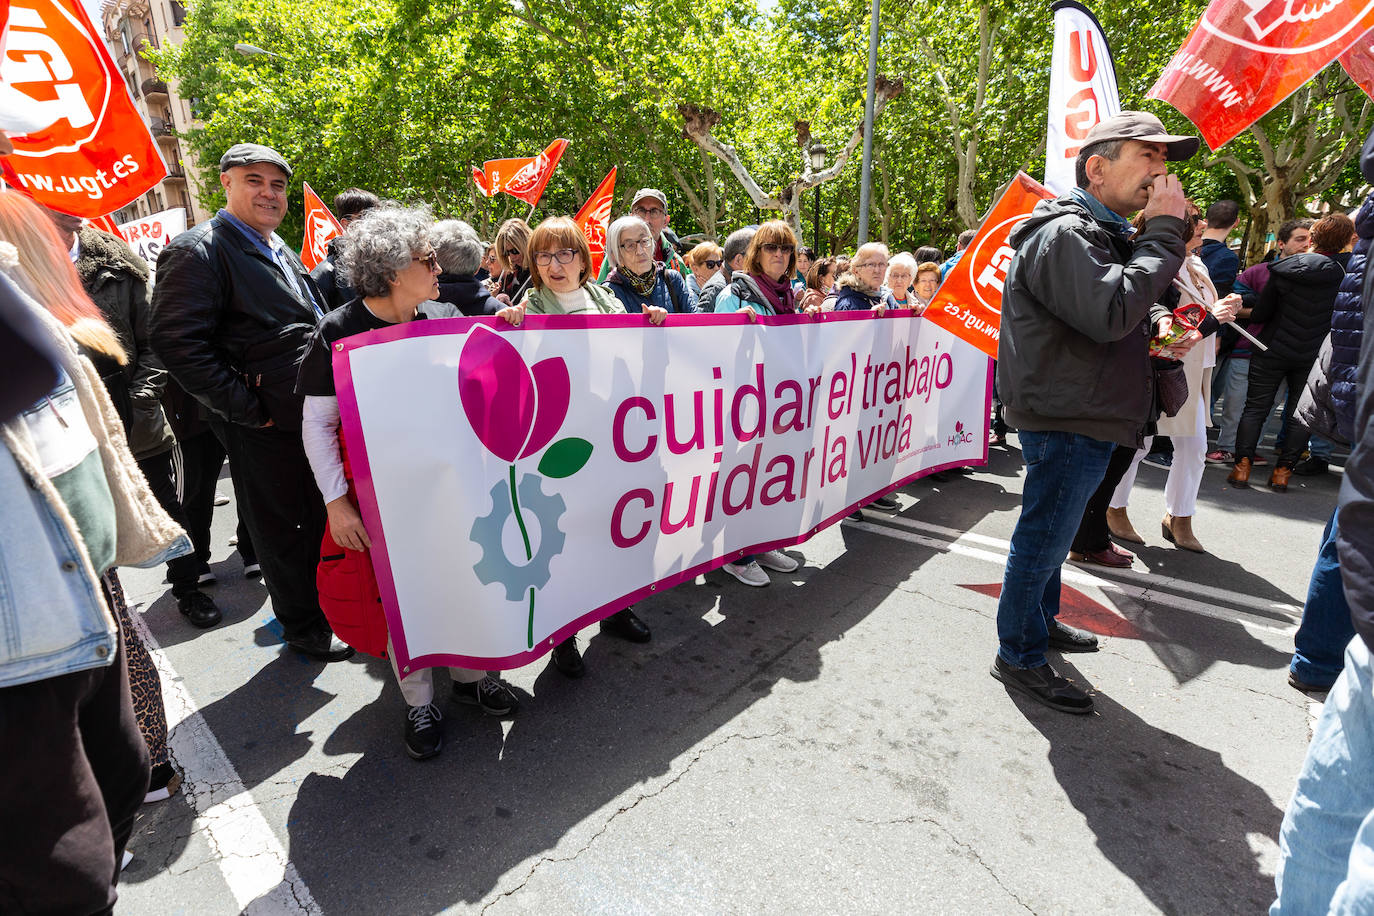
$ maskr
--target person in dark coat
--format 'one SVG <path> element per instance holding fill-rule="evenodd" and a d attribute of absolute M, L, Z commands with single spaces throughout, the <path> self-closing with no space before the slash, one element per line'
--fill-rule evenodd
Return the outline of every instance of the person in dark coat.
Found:
<path fill-rule="evenodd" d="M 1319 220 L 1312 229 L 1315 251 L 1279 260 L 1270 267 L 1269 278 L 1250 316 L 1251 321 L 1265 323 L 1260 339 L 1270 348 L 1251 357 L 1246 403 L 1237 432 L 1236 464 L 1227 481 L 1235 487 L 1247 487 L 1261 429 L 1280 385 L 1287 381 L 1289 405 L 1295 407 L 1322 343 L 1330 329 L 1334 299 L 1346 271 L 1334 257 L 1345 248 L 1354 232 L 1353 222 L 1343 214 L 1333 214 Z M 1284 424 L 1289 433 L 1269 479 L 1270 489 L 1284 492 L 1306 442 L 1305 436 L 1291 434 L 1291 416 Z"/>
<path fill-rule="evenodd" d="M 319 287 L 326 304 L 326 311 L 332 311 L 357 296 L 351 287 L 338 276 L 337 263 L 340 253 L 341 236 L 328 240 L 326 258 L 311 271 L 311 276 Z M 378 206 L 380 202 L 377 194 L 358 188 L 349 188 L 334 197 L 333 212 L 346 231 L 349 224 L 368 211 Z"/>
<path fill-rule="evenodd" d="M 437 279 L 440 292 L 436 301 L 452 304 L 465 316 L 495 315 L 503 306 L 502 302 L 494 297 L 485 283 L 481 282 L 477 274 L 488 246 L 480 240 L 471 226 L 461 220 L 445 220 L 434 224 L 430 234 L 441 270 Z"/>
<path fill-rule="evenodd" d="M 1369 863 L 1374 860 L 1374 769 L 1374 309 L 1371 305 L 1374 273 L 1366 269 L 1361 289 L 1364 328 L 1355 379 L 1354 448 L 1346 464 L 1338 505 L 1340 524 L 1337 546 L 1342 581 L 1356 635 L 1346 646 L 1344 669 L 1326 699 L 1281 828 L 1280 843 L 1281 858 L 1275 880 L 1277 895 L 1271 914 L 1366 913 L 1374 909 L 1374 891 L 1369 878 Z M 1374 137 L 1366 140 L 1361 166 L 1366 179 L 1374 182 Z"/>
<path fill-rule="evenodd" d="M 628 313 L 640 313 L 648 306 L 656 306 L 672 313 L 693 313 L 697 311 L 697 296 L 691 292 L 681 274 L 653 259 L 653 239 L 648 223 L 636 216 L 622 216 L 611 223 L 606 236 L 605 263 L 609 265 L 609 271 L 603 283 L 620 301 Z"/>

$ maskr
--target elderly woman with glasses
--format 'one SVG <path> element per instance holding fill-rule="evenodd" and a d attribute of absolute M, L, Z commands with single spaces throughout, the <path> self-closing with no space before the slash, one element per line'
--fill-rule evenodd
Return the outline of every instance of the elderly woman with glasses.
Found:
<path fill-rule="evenodd" d="M 375 578 L 368 554 L 372 540 L 358 509 L 340 441 L 340 415 L 332 366 L 332 344 L 345 337 L 416 320 L 458 316 L 456 307 L 437 301 L 439 266 L 433 243 L 433 218 L 427 209 L 382 206 L 361 217 L 346 230 L 340 269 L 359 297 L 323 317 L 311 339 L 300 365 L 296 392 L 304 396 L 302 440 L 315 480 L 325 502 L 329 520 L 318 577 L 321 605 L 338 632 L 352 635 L 359 648 L 392 658 L 393 671 L 406 704 L 404 742 L 407 753 L 417 761 L 438 755 L 442 746 L 441 714 L 434 702 L 433 668 L 423 668 L 400 677 L 378 603 L 336 597 L 361 594 L 357 577 Z M 503 682 L 474 669 L 450 668 L 454 699 L 495 717 L 511 714 L 519 704 Z"/>
<path fill-rule="evenodd" d="M 910 253 L 902 252 L 890 258 L 885 281 L 892 307 L 901 308 L 913 307 L 912 289 L 916 276 L 917 265 Z"/>
<path fill-rule="evenodd" d="M 497 264 L 501 271 L 494 285 L 493 292 L 497 298 L 507 305 L 518 303 L 528 290 L 531 274 L 526 252 L 531 230 L 523 219 L 508 219 L 499 227 L 495 240 Z"/>
<path fill-rule="evenodd" d="M 654 260 L 654 242 L 648 223 L 635 216 L 623 216 L 611 223 L 607 231 L 605 257 L 611 269 L 603 284 L 619 299 L 628 313 L 639 313 L 647 306 L 656 306 L 675 313 L 694 313 L 697 309 L 697 299 L 679 273 Z"/>
<path fill-rule="evenodd" d="M 701 290 L 710 279 L 720 271 L 724 263 L 723 249 L 714 242 L 705 241 L 693 248 L 684 258 L 692 274 L 687 279 L 689 289 L 699 300 Z"/>
<path fill-rule="evenodd" d="M 586 239 L 573 219 L 560 216 L 544 220 L 532 233 L 527 249 L 531 263 L 531 289 L 521 303 L 501 310 L 496 314 L 513 325 L 521 325 L 524 315 L 625 314 L 627 310 L 613 294 L 591 280 L 591 251 Z M 634 613 L 630 606 L 600 621 L 600 632 L 634 642 L 649 642 L 652 632 Z M 574 635 L 553 648 L 551 659 L 556 669 L 570 679 L 584 676 L 585 666 Z M 661 326 L 667 315 L 667 310 L 654 305 L 645 305 L 642 310 L 652 324 Z"/>
<path fill-rule="evenodd" d="M 871 310 L 880 316 L 891 303 L 883 285 L 888 269 L 888 248 L 881 243 L 871 242 L 860 246 L 847 270 L 838 276 L 833 292 L 825 301 L 824 308 L 838 311 L 857 310 Z"/>

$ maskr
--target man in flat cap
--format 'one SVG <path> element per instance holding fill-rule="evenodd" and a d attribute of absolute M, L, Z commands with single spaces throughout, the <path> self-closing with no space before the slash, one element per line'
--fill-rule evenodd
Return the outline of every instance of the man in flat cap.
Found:
<path fill-rule="evenodd" d="M 653 188 L 641 188 L 633 195 L 629 214 L 643 219 L 648 226 L 654 243 L 653 261 L 663 264 L 665 269 L 677 271 L 685 280 L 691 276 L 690 270 L 675 247 L 673 239 L 667 230 L 670 218 L 667 209 L 666 195 L 660 190 Z M 611 259 L 607 258 L 603 263 L 598 281 L 604 283 L 611 270 Z"/>
<path fill-rule="evenodd" d="M 240 499 L 238 510 L 247 525 L 285 642 L 308 656 L 323 661 L 343 660 L 354 652 L 335 638 L 319 607 L 315 576 L 326 515 L 301 442 L 302 400 L 294 394 L 297 362 L 323 310 L 323 297 L 294 252 L 274 233 L 285 213 L 290 165 L 278 152 L 263 145 L 243 143 L 230 147 L 219 163 L 228 204 L 211 219 L 174 238 L 158 257 L 151 326 L 152 344 L 173 378 L 207 410 L 212 428 L 227 452 Z"/>
<path fill-rule="evenodd" d="M 1084 715 L 1093 711 L 1090 695 L 1056 673 L 1045 659 L 1045 650 L 1090 651 L 1097 647 L 1097 637 L 1059 622 L 1060 573 L 1090 496 L 1102 481 L 1116 445 L 1138 448 L 1157 411 L 1148 339 L 1171 324 L 1170 310 L 1157 304 L 1185 259 L 1185 196 L 1177 178 L 1167 174 L 1167 162 L 1188 159 L 1198 150 L 1198 138 L 1169 135 L 1158 117 L 1129 110 L 1096 125 L 1088 134 L 1076 158 L 1077 189 L 1055 200 L 1044 201 L 1012 232 L 1008 243 L 1015 249 L 1004 288 L 996 381 L 1008 424 L 1017 429 L 1026 466 L 1021 513 L 1014 530 L 996 619 L 1000 645 L 991 673 L 1005 685 L 1055 709 Z M 1197 338 L 1194 331 L 1171 352 L 1180 356 Z M 1133 233 L 1128 217 L 1140 211 L 1142 227 Z"/>

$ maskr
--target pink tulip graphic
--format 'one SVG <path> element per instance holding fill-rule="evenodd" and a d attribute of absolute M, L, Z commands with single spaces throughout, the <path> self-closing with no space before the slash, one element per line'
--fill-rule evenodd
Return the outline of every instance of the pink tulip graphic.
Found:
<path fill-rule="evenodd" d="M 565 361 L 557 357 L 544 359 L 529 367 L 514 346 L 503 336 L 479 324 L 471 330 L 461 353 L 458 368 L 460 400 L 469 423 L 486 450 L 509 464 L 508 485 L 513 513 L 521 533 L 526 561 L 533 561 L 533 551 L 517 491 L 515 462 L 541 451 L 553 441 L 567 416 L 570 400 L 570 379 Z M 567 477 L 579 470 L 591 456 L 592 444 L 574 436 L 552 443 L 537 467 L 548 477 Z M 528 641 L 532 648 L 535 587 L 528 588 L 529 608 Z"/>

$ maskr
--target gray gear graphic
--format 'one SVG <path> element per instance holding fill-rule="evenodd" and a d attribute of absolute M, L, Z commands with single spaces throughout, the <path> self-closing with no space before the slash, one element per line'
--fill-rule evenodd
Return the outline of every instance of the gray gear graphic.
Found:
<path fill-rule="evenodd" d="M 499 583 L 505 586 L 508 601 L 522 601 L 530 587 L 540 588 L 549 582 L 551 560 L 561 552 L 565 543 L 565 535 L 558 527 L 558 521 L 567 508 L 561 495 L 547 495 L 542 492 L 540 476 L 525 475 L 517 485 L 523 511 L 535 515 L 540 525 L 540 543 L 534 557 L 523 564 L 513 563 L 503 550 L 502 535 L 505 524 L 514 513 L 509 487 L 505 481 L 497 482 L 490 491 L 493 506 L 490 514 L 475 519 L 470 532 L 470 539 L 482 548 L 483 558 L 472 568 L 483 584 Z"/>

